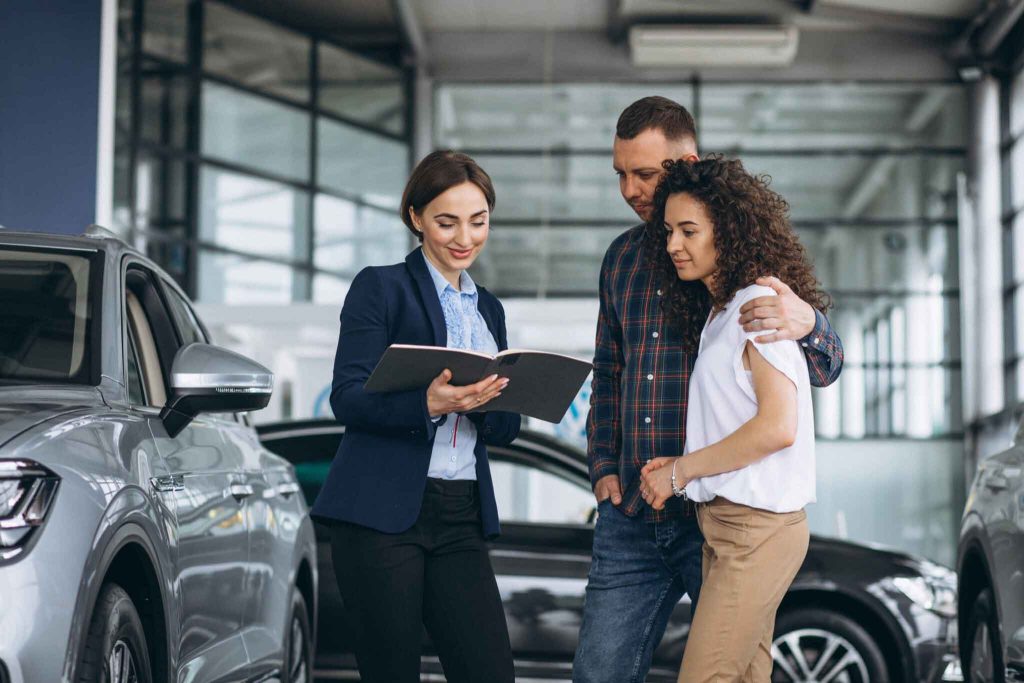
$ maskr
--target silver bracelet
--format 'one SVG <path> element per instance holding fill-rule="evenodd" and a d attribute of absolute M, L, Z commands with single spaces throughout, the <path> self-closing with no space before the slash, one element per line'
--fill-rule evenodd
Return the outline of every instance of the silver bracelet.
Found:
<path fill-rule="evenodd" d="M 677 485 L 676 472 L 675 466 L 679 458 L 676 458 L 673 462 L 671 474 L 671 485 L 672 491 L 675 497 L 680 497 L 686 500 L 688 500 L 685 488 L 681 488 Z"/>

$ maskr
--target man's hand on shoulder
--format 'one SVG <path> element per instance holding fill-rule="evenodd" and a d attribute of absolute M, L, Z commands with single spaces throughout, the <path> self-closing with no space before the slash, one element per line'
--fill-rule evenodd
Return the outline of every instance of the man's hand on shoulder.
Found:
<path fill-rule="evenodd" d="M 746 332 L 766 331 L 754 340 L 759 343 L 768 343 L 786 340 L 798 340 L 804 338 L 813 331 L 816 320 L 815 312 L 812 306 L 801 299 L 791 290 L 789 286 L 774 276 L 764 276 L 755 281 L 759 285 L 769 287 L 776 292 L 777 296 L 758 297 L 747 302 L 740 308 L 741 315 L 739 321 Z"/>

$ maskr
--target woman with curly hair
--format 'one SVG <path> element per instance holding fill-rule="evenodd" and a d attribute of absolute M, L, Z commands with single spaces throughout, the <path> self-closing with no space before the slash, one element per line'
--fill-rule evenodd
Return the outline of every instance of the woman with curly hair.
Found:
<path fill-rule="evenodd" d="M 806 556 L 809 534 L 804 507 L 815 500 L 814 430 L 808 369 L 801 349 L 795 341 L 760 344 L 738 324 L 742 304 L 758 297 L 775 295 L 772 289 L 754 284 L 757 277 L 770 272 L 789 284 L 798 296 L 823 312 L 831 301 L 820 289 L 806 254 L 789 222 L 787 201 L 768 187 L 768 178 L 749 174 L 740 162 L 715 156 L 696 162 L 665 162 L 666 173 L 655 195 L 655 209 L 646 234 L 648 257 L 662 279 L 666 317 L 699 352 L 690 380 L 684 456 L 654 459 L 643 468 L 641 494 L 657 510 L 670 496 L 686 496 L 697 503 L 698 522 L 705 538 L 702 561 L 703 585 L 679 675 L 679 682 L 730 681 L 769 682 L 772 669 L 771 646 L 776 610 Z"/>

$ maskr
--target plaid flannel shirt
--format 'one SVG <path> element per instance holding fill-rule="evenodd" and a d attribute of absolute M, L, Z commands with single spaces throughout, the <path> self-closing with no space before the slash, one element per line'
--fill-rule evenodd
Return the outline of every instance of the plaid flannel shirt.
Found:
<path fill-rule="evenodd" d="M 662 511 L 655 511 L 643 501 L 639 489 L 639 473 L 645 463 L 657 457 L 682 455 L 685 440 L 688 384 L 697 354 L 683 351 L 680 335 L 668 326 L 662 314 L 656 276 L 644 263 L 641 224 L 620 235 L 607 250 L 600 272 L 600 302 L 590 411 L 587 424 L 589 465 L 592 485 L 605 475 L 618 474 L 624 502 L 618 508 L 631 517 L 643 511 L 646 521 L 661 521 L 677 516 L 693 514 L 692 504 L 671 497 Z M 842 342 L 819 311 L 812 333 L 802 340 L 813 386 L 828 386 L 838 378 L 843 364 Z"/>

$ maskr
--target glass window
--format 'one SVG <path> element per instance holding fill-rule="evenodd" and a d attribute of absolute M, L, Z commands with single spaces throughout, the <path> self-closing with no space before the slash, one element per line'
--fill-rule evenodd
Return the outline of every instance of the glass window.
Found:
<path fill-rule="evenodd" d="M 384 265 L 401 261 L 409 250 L 410 234 L 395 212 L 380 210 L 328 195 L 317 195 L 315 206 L 315 238 L 314 263 L 317 268 L 352 277 L 364 267 L 370 265 Z"/>
<path fill-rule="evenodd" d="M 143 50 L 146 54 L 181 63 L 187 61 L 187 17 L 189 0 L 147 0 L 143 6 Z"/>
<path fill-rule="evenodd" d="M 128 342 L 127 365 L 126 371 L 127 375 L 127 387 L 129 404 L 135 406 L 142 406 L 146 405 L 145 395 L 143 389 L 136 342 L 133 334 L 129 332 L 127 340 Z"/>
<path fill-rule="evenodd" d="M 308 223 L 308 194 L 284 185 L 204 166 L 200 174 L 200 239 L 236 251 L 291 260 L 304 259 L 306 247 L 306 227 Z"/>
<path fill-rule="evenodd" d="M 909 364 L 934 364 L 942 362 L 956 362 L 960 361 L 959 326 L 959 297 L 923 293 L 910 296 L 847 292 L 834 292 L 835 306 L 828 313 L 829 320 L 844 341 L 850 338 L 851 344 L 844 344 L 845 364 L 858 363 L 888 362 L 888 356 L 883 357 L 877 349 L 853 343 L 852 340 L 868 332 L 875 333 L 879 331 L 877 322 L 896 306 L 907 310 L 907 320 L 915 320 L 903 328 L 904 347 L 900 352 Z M 886 354 L 891 348 L 886 344 Z"/>
<path fill-rule="evenodd" d="M 587 488 L 581 486 L 576 482 L 548 471 L 517 462 L 491 460 L 491 470 L 499 514 L 502 521 L 555 524 L 587 524 L 595 507 L 594 494 Z"/>
<path fill-rule="evenodd" d="M 492 155 L 478 152 L 474 158 L 491 177 L 496 189 L 495 219 L 509 221 L 540 221 L 553 218 L 563 221 L 569 219 L 582 221 L 618 219 L 622 220 L 622 230 L 639 222 L 636 216 L 622 199 L 616 175 L 612 168 L 610 149 L 607 155 L 567 155 L 563 154 L 541 155 Z"/>
<path fill-rule="evenodd" d="M 319 105 L 322 110 L 336 114 L 346 119 L 370 125 L 395 134 L 402 134 L 405 130 L 405 105 L 404 86 L 401 72 L 396 68 L 373 61 L 333 46 L 321 43 L 319 47 L 319 76 L 320 80 Z"/>
<path fill-rule="evenodd" d="M 89 260 L 81 256 L 2 249 L 0 253 L 0 346 L 0 384 L 62 382 L 91 383 L 92 357 L 92 323 L 93 299 L 98 295 L 89 288 L 91 265 Z"/>
<path fill-rule="evenodd" d="M 143 140 L 166 147 L 184 149 L 187 141 L 186 136 L 188 89 L 187 76 L 182 67 L 148 59 L 143 59 L 140 83 L 141 107 L 140 135 Z M 130 100 L 125 104 L 130 107 Z"/>
<path fill-rule="evenodd" d="M 437 90 L 435 105 L 435 138 L 437 147 L 463 149 L 535 149 L 552 148 L 610 150 L 617 119 L 622 110 L 636 100 L 656 92 L 692 109 L 693 91 L 689 86 L 601 84 L 442 85 Z M 604 161 L 604 168 L 610 173 L 610 154 Z"/>
<path fill-rule="evenodd" d="M 136 227 L 144 232 L 135 235 L 133 244 L 159 264 L 180 283 L 186 282 L 187 260 L 186 179 L 186 164 L 183 159 L 167 155 L 154 155 L 143 153 L 137 158 L 135 181 L 135 209 Z"/>
<path fill-rule="evenodd" d="M 165 285 L 164 289 L 167 294 L 168 306 L 182 341 L 182 346 L 198 342 L 203 344 L 207 341 L 206 337 L 190 306 L 172 287 Z"/>
<path fill-rule="evenodd" d="M 826 155 L 804 156 L 747 154 L 743 156 L 744 165 L 752 173 L 771 176 L 771 187 L 789 202 L 794 221 L 836 222 L 893 220 L 955 219 L 955 173 L 964 167 L 960 156 L 934 155 Z M 616 176 L 611 168 L 611 155 L 534 154 L 528 155 L 492 155 L 482 152 L 474 157 L 492 177 L 498 194 L 494 217 L 504 220 L 542 220 L 546 218 L 589 220 L 622 219 L 624 228 L 636 223 L 637 219 L 621 197 Z"/>
<path fill-rule="evenodd" d="M 320 118 L 318 122 L 319 129 L 318 171 L 320 184 L 324 187 L 335 190 L 347 196 L 385 208 L 398 208 L 408 172 L 408 147 L 403 143 L 330 120 Z"/>
<path fill-rule="evenodd" d="M 1012 284 L 1024 284 L 1024 210 L 1016 214 L 1013 220 L 1011 230 L 1010 243 L 1013 247 L 1013 255 L 1011 267 L 1009 272 Z M 1019 171 L 1024 175 L 1024 167 Z"/>
<path fill-rule="evenodd" d="M 311 117 L 309 113 L 212 82 L 205 82 L 202 88 L 202 135 L 201 150 L 204 155 L 246 166 L 268 173 L 298 180 L 307 180 L 309 173 L 309 129 Z"/>
<path fill-rule="evenodd" d="M 625 223 L 622 228 L 551 227 L 500 223 L 492 226 L 488 243 L 471 269 L 472 276 L 483 285 L 504 295 L 536 296 L 540 293 L 579 296 L 596 296 L 600 264 L 607 246 L 629 225 Z"/>
<path fill-rule="evenodd" d="M 706 84 L 701 89 L 700 145 L 703 152 L 717 151 L 851 149 L 905 148 L 917 146 L 963 146 L 966 142 L 966 96 L 962 86 L 937 83 L 905 84 L 870 84 L 864 83 L 787 85 L 772 84 Z"/>
<path fill-rule="evenodd" d="M 1018 286 L 1014 291 L 1012 296 L 1013 302 L 1013 319 L 1015 323 L 1015 347 L 1011 352 L 1019 358 L 1024 358 L 1024 286 Z"/>
<path fill-rule="evenodd" d="M 1016 140 L 1009 152 L 1009 182 L 1010 192 L 1008 209 L 1017 212 L 1024 211 L 1024 135 Z"/>
<path fill-rule="evenodd" d="M 351 279 L 330 274 L 317 273 L 313 278 L 312 295 L 312 302 L 320 304 L 328 304 L 340 306 L 344 300 L 350 285 Z"/>
<path fill-rule="evenodd" d="M 247 258 L 231 254 L 204 251 L 200 253 L 199 264 L 198 300 L 204 303 L 231 304 L 287 304 L 299 297 L 293 296 L 301 283 L 301 276 L 288 266 L 276 263 Z"/>
<path fill-rule="evenodd" d="M 882 291 L 927 293 L 958 290 L 957 249 L 956 227 L 945 225 L 922 225 L 877 224 L 863 227 L 850 226 L 797 230 L 801 242 L 809 252 L 818 277 L 827 291 Z"/>
<path fill-rule="evenodd" d="M 1010 90 L 1009 129 L 1010 137 L 1015 139 L 1024 135 L 1024 69 L 1020 69 L 1013 77 Z"/>
<path fill-rule="evenodd" d="M 206 71 L 250 87 L 303 102 L 309 101 L 309 76 L 311 41 L 306 37 L 250 15 L 224 6 L 218 3 L 206 3 L 203 43 L 203 66 Z"/>
<path fill-rule="evenodd" d="M 926 438 L 960 433 L 963 428 L 960 412 L 960 369 L 956 367 L 926 365 L 885 367 L 876 364 L 846 363 L 838 381 L 827 390 L 813 392 L 816 425 L 830 425 L 828 436 L 842 438 L 861 438 L 865 436 L 887 435 Z M 917 397 L 916 400 L 902 400 L 901 397 Z M 844 345 L 850 340 L 844 337 Z"/>
<path fill-rule="evenodd" d="M 894 219 L 901 220 L 956 218 L 955 183 L 956 173 L 964 168 L 963 156 L 927 154 L 887 155 L 860 154 L 799 156 L 747 154 L 743 155 L 744 166 L 752 173 L 769 175 L 771 179 L 771 187 L 788 201 L 794 221 L 836 219 L 850 222 L 859 218 L 877 220 Z"/>

